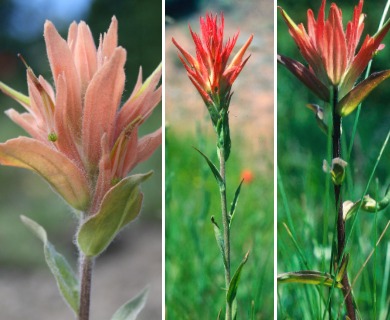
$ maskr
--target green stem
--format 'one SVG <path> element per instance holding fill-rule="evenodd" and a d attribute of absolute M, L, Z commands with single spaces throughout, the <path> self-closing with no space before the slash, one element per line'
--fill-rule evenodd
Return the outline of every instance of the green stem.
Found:
<path fill-rule="evenodd" d="M 334 189 L 337 219 L 337 250 L 336 261 L 338 261 L 338 268 L 344 263 L 345 239 L 345 222 L 343 217 L 341 184 L 337 186 L 335 183 Z M 333 119 L 332 144 L 333 158 L 341 158 L 341 130 L 342 126 L 341 117 L 337 112 L 336 109 L 338 101 L 338 89 L 335 85 L 333 88 L 333 98 L 332 103 L 333 111 L 332 115 Z M 355 305 L 351 290 L 350 282 L 349 281 L 347 271 L 345 271 L 342 281 L 343 287 L 342 291 L 345 299 L 348 317 L 352 320 L 356 320 L 356 316 Z"/>
<path fill-rule="evenodd" d="M 80 252 L 80 273 L 81 277 L 80 300 L 80 306 L 79 311 L 78 320 L 89 320 L 90 303 L 91 287 L 92 271 L 93 263 L 93 259 L 87 257 Z"/>
<path fill-rule="evenodd" d="M 226 188 L 225 159 L 224 152 L 223 148 L 218 148 L 218 154 L 220 162 L 220 174 L 223 181 L 223 185 L 220 189 L 221 203 L 221 207 L 223 227 L 224 241 L 224 252 L 226 261 L 225 268 L 225 282 L 227 293 L 229 288 L 230 282 L 230 238 L 229 219 L 227 210 L 226 195 Z M 226 299 L 226 309 L 225 320 L 232 320 L 232 311 Z"/>

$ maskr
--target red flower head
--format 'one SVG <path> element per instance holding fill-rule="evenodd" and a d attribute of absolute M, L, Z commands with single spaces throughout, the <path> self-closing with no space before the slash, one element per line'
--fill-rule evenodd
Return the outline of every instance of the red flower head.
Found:
<path fill-rule="evenodd" d="M 231 95 L 231 88 L 233 83 L 243 68 L 249 57 L 242 59 L 253 38 L 252 34 L 244 45 L 234 57 L 228 65 L 229 57 L 236 43 L 238 36 L 238 32 L 224 44 L 224 17 L 222 12 L 220 18 L 216 15 L 206 14 L 206 18 L 200 17 L 201 35 L 198 35 L 189 27 L 196 49 L 196 58 L 190 54 L 177 43 L 175 39 L 171 39 L 182 55 L 180 58 L 187 71 L 188 76 L 199 92 L 209 109 L 212 105 L 218 110 L 222 108 L 228 109 Z"/>
<path fill-rule="evenodd" d="M 302 55 L 309 65 L 309 69 L 298 62 L 283 56 L 277 58 L 283 64 L 323 100 L 329 101 L 329 86 L 338 86 L 339 96 L 341 98 L 351 91 L 355 83 L 377 51 L 383 49 L 381 42 L 390 28 L 389 20 L 373 37 L 367 35 L 358 51 L 357 49 L 364 27 L 364 20 L 365 16 L 362 12 L 363 0 L 360 0 L 358 5 L 354 9 L 352 20 L 348 22 L 344 31 L 342 19 L 342 12 L 335 3 L 331 4 L 327 20 L 325 16 L 326 0 L 323 0 L 316 20 L 313 12 L 310 8 L 307 13 L 308 21 L 306 30 L 303 23 L 296 25 L 284 10 L 280 8 L 283 17 L 289 29 L 291 35 L 298 46 Z"/>
<path fill-rule="evenodd" d="M 90 30 L 85 22 L 71 23 L 67 40 L 61 37 L 52 23 L 47 21 L 44 28 L 44 34 L 48 56 L 54 80 L 54 87 L 41 76 L 37 77 L 29 67 L 27 71 L 28 96 L 23 95 L 0 82 L 0 90 L 17 101 L 26 109 L 22 114 L 13 109 L 6 111 L 7 115 L 27 132 L 32 138 L 19 137 L 0 144 L 0 164 L 26 168 L 38 173 L 74 208 L 94 215 L 102 205 L 104 196 L 118 187 L 120 181 L 127 181 L 129 172 L 139 163 L 148 158 L 161 143 L 161 129 L 139 139 L 138 129 L 151 113 L 161 99 L 161 88 L 158 84 L 161 76 L 161 64 L 147 80 L 143 82 L 141 69 L 133 92 L 121 108 L 120 105 L 125 83 L 124 67 L 126 59 L 126 50 L 117 45 L 117 21 L 114 16 L 107 32 L 101 38 L 97 49 Z"/>

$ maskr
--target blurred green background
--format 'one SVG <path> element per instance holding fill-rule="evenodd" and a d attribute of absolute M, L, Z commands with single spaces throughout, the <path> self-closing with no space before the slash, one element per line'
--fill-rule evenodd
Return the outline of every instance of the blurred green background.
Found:
<path fill-rule="evenodd" d="M 231 258 L 232 274 L 236 269 L 246 253 L 250 249 L 250 256 L 243 270 L 237 294 L 238 312 L 237 319 L 273 319 L 273 140 L 273 6 L 271 1 L 246 1 L 218 1 L 198 3 L 197 11 L 179 16 L 174 12 L 166 11 L 169 18 L 166 27 L 166 197 L 166 261 L 165 265 L 166 285 L 166 319 L 216 319 L 219 311 L 224 308 L 224 280 L 223 265 L 210 219 L 212 214 L 221 227 L 220 201 L 218 187 L 206 163 L 192 147 L 198 148 L 217 164 L 215 135 L 206 109 L 200 96 L 189 80 L 171 41 L 172 36 L 187 50 L 194 55 L 195 49 L 188 30 L 188 23 L 195 32 L 199 32 L 199 17 L 208 12 L 225 14 L 225 41 L 239 29 L 240 33 L 236 47 L 233 51 L 233 56 L 253 32 L 254 39 L 247 52 L 252 56 L 232 87 L 234 92 L 230 108 L 230 127 L 232 138 L 232 152 L 227 165 L 227 194 L 229 207 L 244 170 L 250 170 L 253 175 L 253 182 L 243 185 L 231 231 Z"/>
<path fill-rule="evenodd" d="M 307 269 L 282 223 L 286 223 L 293 232 L 309 267 L 314 270 L 328 271 L 334 222 L 334 203 L 332 190 L 326 187 L 328 177 L 322 172 L 322 161 L 328 158 L 327 145 L 327 137 L 318 128 L 313 113 L 304 106 L 308 103 L 316 103 L 323 107 L 323 103 L 282 66 L 278 65 L 277 72 L 277 150 L 278 158 L 277 163 L 281 180 L 278 184 L 278 273 Z M 344 200 L 356 201 L 362 196 L 380 150 L 390 129 L 389 87 L 390 81 L 382 84 L 364 101 L 350 159 L 348 163 L 348 177 L 345 185 Z M 372 258 L 354 286 L 355 294 L 363 319 L 385 319 L 389 316 L 388 285 L 390 252 L 389 247 L 389 232 L 387 232 Z M 278 319 L 322 319 L 322 309 L 317 289 L 313 286 L 287 284 L 278 286 Z M 389 219 L 389 208 L 376 216 L 360 213 L 357 219 L 348 247 L 351 256 L 349 270 L 350 279 L 354 279 L 373 247 L 376 237 L 381 233 Z M 277 52 L 300 61 L 304 62 L 279 12 L 277 12 Z M 374 177 L 378 179 L 378 185 L 373 180 L 368 191 L 371 196 L 382 196 L 390 182 L 390 151 L 387 145 Z M 308 8 L 313 8 L 316 17 L 322 1 L 296 1 L 286 0 L 277 2 L 296 23 L 307 22 L 306 12 Z M 366 15 L 363 39 L 367 33 L 372 35 L 376 32 L 386 1 L 366 1 L 362 10 Z M 390 37 L 386 36 L 384 43 L 386 47 L 376 55 L 372 67 L 372 72 L 390 68 Z M 349 148 L 353 125 L 357 112 L 343 119 L 344 152 Z M 351 19 L 353 8 L 359 1 L 337 1 L 343 12 L 344 24 Z M 351 230 L 351 220 L 347 224 L 347 233 Z M 280 191 L 284 187 L 285 199 Z M 322 290 L 325 296 L 328 290 Z M 347 159 L 346 152 L 342 158 Z"/>
<path fill-rule="evenodd" d="M 112 15 L 116 16 L 119 22 L 119 44 L 127 49 L 128 57 L 126 64 L 126 82 L 123 100 L 127 99 L 132 90 L 138 74 L 139 66 L 143 67 L 144 80 L 161 62 L 162 46 L 161 1 L 109 1 L 105 0 L 61 1 L 20 1 L 2 0 L 0 8 L 0 19 L 2 26 L 0 36 L 0 80 L 23 93 L 27 93 L 25 66 L 16 56 L 20 52 L 36 74 L 41 74 L 51 83 L 52 78 L 45 49 L 43 35 L 43 24 L 46 19 L 51 20 L 57 27 L 62 36 L 66 38 L 68 25 L 74 20 L 83 20 L 87 22 L 94 36 L 96 45 L 98 45 L 99 34 L 107 31 Z M 39 242 L 28 244 L 33 236 L 20 224 L 19 215 L 24 214 L 39 222 L 47 229 L 52 242 L 68 251 L 73 251 L 72 236 L 75 230 L 75 221 L 73 215 L 60 198 L 37 176 L 24 170 L 2 166 L 0 173 L 0 263 L 3 267 L 7 265 L 13 268 L 30 268 L 44 263 Z M 161 219 L 161 149 L 160 147 L 150 159 L 136 168 L 135 172 L 143 172 L 153 168 L 155 172 L 152 178 L 142 185 L 145 196 L 142 218 Z M 26 134 L 3 114 L 6 109 L 15 108 L 22 112 L 22 107 L 1 93 L 0 98 L 0 141 Z M 153 131 L 161 125 L 161 105 L 155 111 L 149 120 L 142 126 L 140 135 Z"/>

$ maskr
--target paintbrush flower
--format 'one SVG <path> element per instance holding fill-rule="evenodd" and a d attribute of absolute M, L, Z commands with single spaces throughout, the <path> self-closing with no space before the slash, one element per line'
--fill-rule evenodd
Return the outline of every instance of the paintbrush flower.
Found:
<path fill-rule="evenodd" d="M 245 53 L 253 38 L 252 34 L 243 46 L 228 64 L 228 61 L 231 54 L 237 41 L 238 36 L 238 32 L 224 43 L 224 17 L 222 12 L 218 20 L 218 15 L 206 14 L 206 18 L 200 17 L 201 36 L 197 34 L 189 27 L 195 45 L 196 53 L 196 58 L 187 51 L 172 37 L 172 41 L 181 53 L 179 57 L 185 68 L 190 79 L 202 97 L 207 106 L 214 123 L 221 108 L 228 109 L 232 93 L 231 88 L 234 82 L 248 60 L 249 56 L 244 58 Z"/>
<path fill-rule="evenodd" d="M 138 128 L 148 117 L 161 99 L 161 88 L 159 84 L 161 73 L 161 66 L 143 83 L 141 68 L 134 90 L 126 102 L 120 107 L 125 81 L 124 67 L 126 59 L 126 50 L 117 45 L 117 21 L 114 16 L 108 30 L 100 39 L 98 48 L 96 48 L 90 29 L 84 22 L 70 24 L 67 41 L 61 37 L 52 23 L 47 21 L 44 27 L 44 35 L 48 57 L 54 81 L 54 87 L 41 76 L 37 77 L 28 66 L 27 71 L 28 96 L 15 91 L 0 82 L 0 90 L 22 104 L 26 112 L 20 113 L 12 108 L 5 113 L 32 137 L 19 137 L 0 144 L 0 164 L 25 168 L 39 173 L 74 209 L 86 212 L 90 216 L 98 213 L 107 194 L 113 194 L 116 187 L 138 163 L 147 159 L 161 143 L 161 128 L 154 132 L 139 139 Z"/>
<path fill-rule="evenodd" d="M 325 16 L 326 0 L 323 0 L 316 20 L 311 9 L 307 10 L 307 30 L 302 23 L 297 25 L 281 7 L 280 10 L 289 30 L 303 57 L 308 64 L 308 68 L 297 61 L 281 55 L 278 56 L 278 61 L 285 66 L 300 80 L 325 102 L 330 100 L 330 87 L 337 87 L 340 99 L 349 94 L 354 87 L 358 79 L 374 55 L 385 46 L 380 44 L 390 28 L 390 20 L 373 36 L 366 36 L 359 50 L 357 50 L 363 32 L 365 16 L 362 12 L 363 0 L 360 0 L 358 4 L 354 9 L 352 20 L 348 22 L 344 31 L 341 9 L 334 3 L 331 4 L 327 20 Z M 388 74 L 374 77 L 374 81 L 367 81 L 350 96 L 339 105 L 338 111 L 343 115 L 349 114 L 356 106 L 351 105 L 352 97 L 354 102 L 359 102 L 375 87 L 389 75 Z"/>

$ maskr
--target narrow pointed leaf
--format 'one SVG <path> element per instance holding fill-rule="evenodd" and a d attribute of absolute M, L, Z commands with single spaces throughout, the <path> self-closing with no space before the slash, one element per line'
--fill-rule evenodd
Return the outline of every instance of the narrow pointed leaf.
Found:
<path fill-rule="evenodd" d="M 34 221 L 22 215 L 20 220 L 43 242 L 44 248 L 44 254 L 46 262 L 55 278 L 60 292 L 67 303 L 75 313 L 78 313 L 79 305 L 79 283 L 71 267 L 65 258 L 55 250 L 54 246 L 48 241 L 46 232 L 43 227 Z"/>
<path fill-rule="evenodd" d="M 336 276 L 336 280 L 337 282 L 341 282 L 346 271 L 347 265 L 348 267 L 349 258 L 349 254 L 345 254 L 345 259 L 344 257 L 343 263 L 340 268 Z"/>
<path fill-rule="evenodd" d="M 130 300 L 119 308 L 112 317 L 111 320 L 135 320 L 144 307 L 147 299 L 149 289 L 147 288 L 146 288 L 140 292 L 137 296 Z"/>
<path fill-rule="evenodd" d="M 233 201 L 231 205 L 231 207 L 229 215 L 229 228 L 230 228 L 232 221 L 234 217 L 235 211 L 239 196 L 241 189 L 242 184 L 244 180 L 245 179 L 242 179 L 237 189 L 236 189 Z"/>
<path fill-rule="evenodd" d="M 105 250 L 121 229 L 137 217 L 140 211 L 143 196 L 139 189 L 139 184 L 151 176 L 152 172 L 130 176 L 122 180 L 112 188 L 108 192 L 103 199 L 99 211 L 94 215 L 88 218 L 81 226 L 77 237 L 78 245 L 85 255 L 89 257 L 93 257 L 98 255 Z"/>
<path fill-rule="evenodd" d="M 219 227 L 214 218 L 214 216 L 212 216 L 211 219 L 212 224 L 213 224 L 215 236 L 216 240 L 222 256 L 224 265 L 226 268 L 227 264 L 227 263 L 225 255 L 225 248 L 223 236 Z"/>
<path fill-rule="evenodd" d="M 231 306 L 233 305 L 233 301 L 235 300 L 239 283 L 240 278 L 241 276 L 241 272 L 244 266 L 247 261 L 249 254 L 249 252 L 247 252 L 244 258 L 240 264 L 238 268 L 234 274 L 230 282 L 229 287 L 226 298 L 227 299 L 227 303 Z"/>
<path fill-rule="evenodd" d="M 39 141 L 25 137 L 19 137 L 0 144 L 0 164 L 5 165 L 29 169 L 37 173 L 49 183 L 53 188 L 57 192 L 72 206 L 81 211 L 85 210 L 89 203 L 90 197 L 88 183 L 84 173 L 70 160 L 63 154 L 53 149 Z"/>
<path fill-rule="evenodd" d="M 368 78 L 362 81 L 347 94 L 340 101 L 337 106 L 337 111 L 340 116 L 344 117 L 348 115 L 353 112 L 362 101 L 367 97 L 369 93 L 385 80 L 390 77 L 390 70 L 386 70 L 371 74 Z"/>
<path fill-rule="evenodd" d="M 313 271 L 303 270 L 305 271 L 289 272 L 278 275 L 277 279 L 278 283 L 296 283 L 316 285 L 324 285 L 330 287 L 332 287 L 335 280 L 332 275 L 326 273 L 322 273 L 317 271 Z M 334 285 L 338 288 L 343 288 L 343 286 L 340 282 L 336 281 Z"/>
<path fill-rule="evenodd" d="M 193 148 L 201 154 L 206 161 L 210 168 L 220 188 L 224 188 L 224 182 L 220 174 L 220 173 L 216 167 L 212 162 L 206 155 L 196 148 Z"/>
<path fill-rule="evenodd" d="M 315 94 L 322 100 L 326 102 L 330 102 L 330 92 L 328 88 L 307 68 L 304 65 L 297 61 L 289 58 L 282 55 L 278 55 L 277 58 L 278 62 L 283 65 L 295 76 L 311 90 Z"/>

